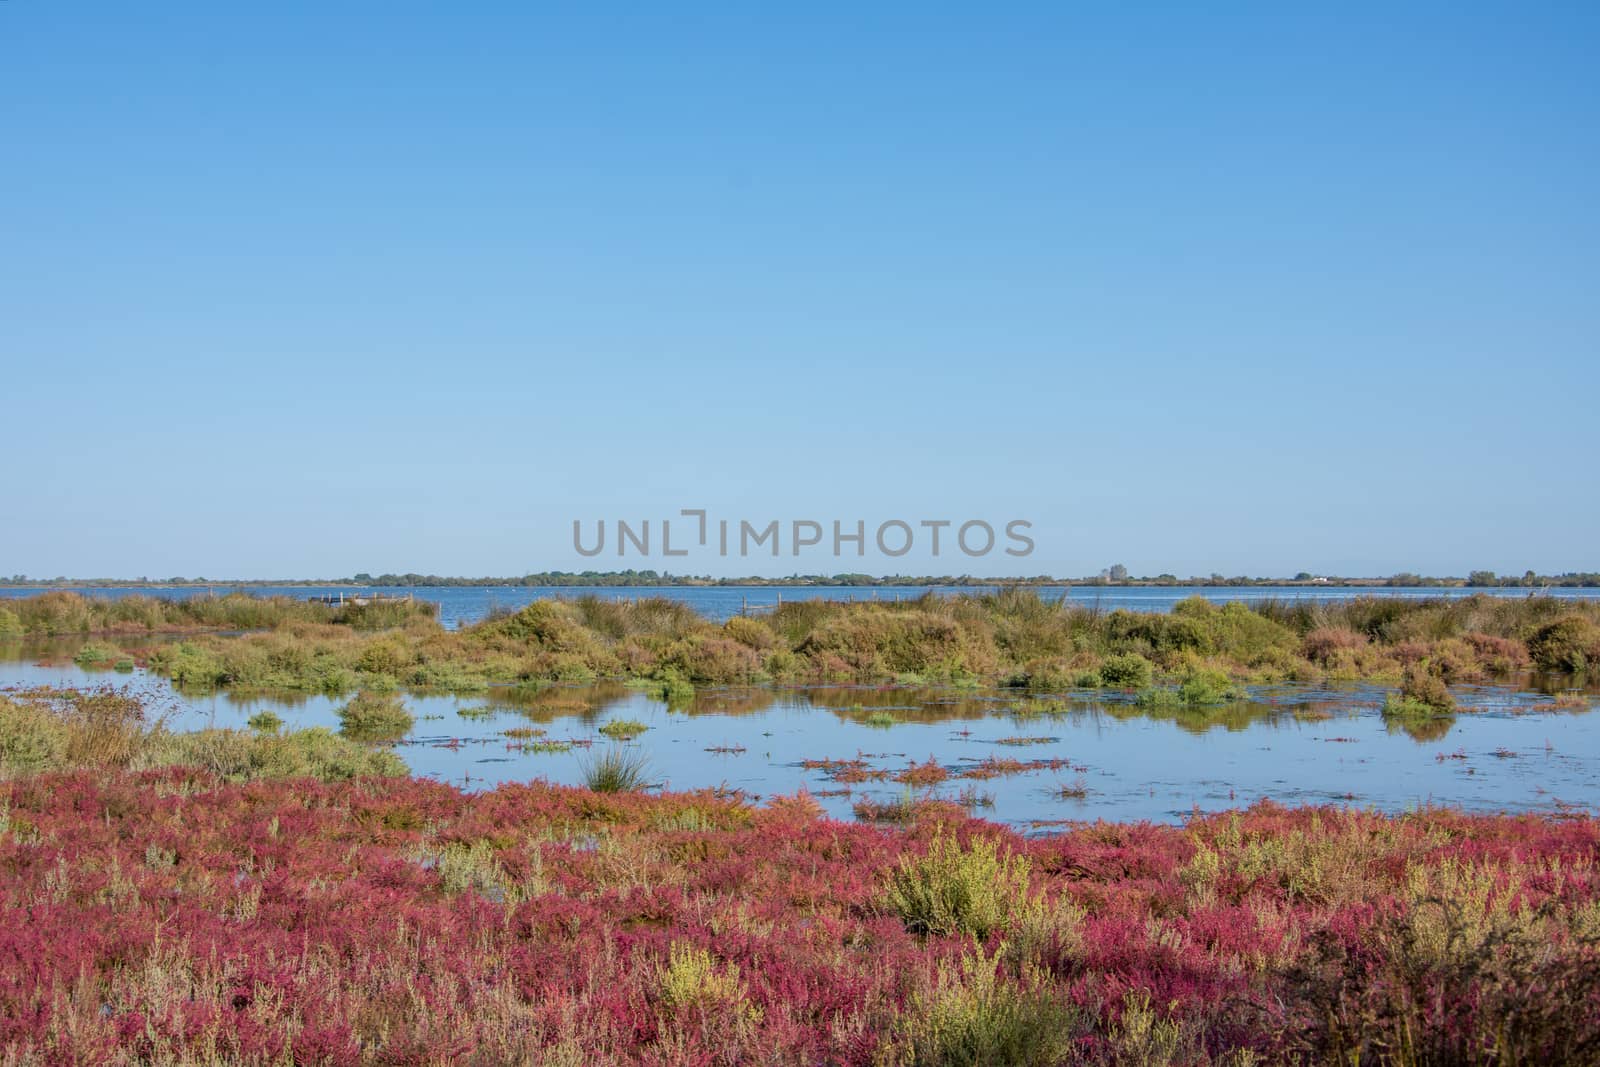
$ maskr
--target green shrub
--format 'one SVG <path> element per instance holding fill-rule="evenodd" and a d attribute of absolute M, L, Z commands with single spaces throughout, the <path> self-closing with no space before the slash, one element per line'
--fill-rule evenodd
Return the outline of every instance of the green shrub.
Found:
<path fill-rule="evenodd" d="M 729 638 L 758 652 L 765 652 L 776 648 L 779 643 L 779 638 L 772 628 L 760 620 L 743 616 L 736 616 L 727 620 L 723 628 Z"/>
<path fill-rule="evenodd" d="M 166 675 L 180 689 L 195 691 L 211 690 L 223 684 L 228 679 L 228 673 L 217 653 L 189 642 L 181 642 L 176 645 L 157 650 L 151 657 L 151 666 L 159 673 Z"/>
<path fill-rule="evenodd" d="M 1077 672 L 1060 663 L 1047 661 L 1032 663 L 1015 682 L 1020 685 L 1033 691 L 1058 692 L 1074 687 Z"/>
<path fill-rule="evenodd" d="M 341 722 L 341 733 L 354 740 L 371 741 L 386 741 L 398 739 L 411 729 L 415 720 L 396 694 L 382 694 L 363 691 L 337 711 Z"/>
<path fill-rule="evenodd" d="M 370 640 L 362 650 L 356 661 L 356 667 L 366 673 L 399 676 L 406 674 L 415 661 L 415 654 L 402 640 L 392 636 Z"/>
<path fill-rule="evenodd" d="M 1454 708 L 1455 701 L 1446 684 L 1426 661 L 1409 665 L 1404 669 L 1401 695 L 1408 700 L 1425 705 L 1438 711 L 1448 712 Z"/>
<path fill-rule="evenodd" d="M 176 733 L 157 733 L 141 762 L 149 766 L 177 765 L 200 768 L 232 781 L 244 781 L 263 776 L 256 767 L 257 747 L 261 737 L 250 732 L 228 729 L 208 729 L 199 731 Z"/>
<path fill-rule="evenodd" d="M 799 675 L 803 665 L 800 657 L 787 648 L 777 648 L 767 653 L 763 660 L 762 667 L 765 674 L 776 680 L 790 680 Z"/>
<path fill-rule="evenodd" d="M 1449 711 L 1425 702 L 1396 694 L 1390 694 L 1385 700 L 1380 713 L 1386 721 L 1402 725 L 1421 723 L 1436 719 L 1449 717 Z"/>
<path fill-rule="evenodd" d="M 1187 1054 L 1197 1050 L 1185 1048 L 1183 1029 L 1176 1023 L 1160 1017 L 1152 1007 L 1149 992 L 1142 991 L 1125 993 L 1121 1017 L 1109 1036 L 1116 1063 L 1139 1064 L 1145 1067 L 1160 1067 L 1192 1061 Z M 1252 1063 L 1254 1059 L 1245 1059 L 1244 1064 Z"/>
<path fill-rule="evenodd" d="M 672 667 L 660 671 L 658 676 L 648 679 L 637 679 L 630 683 L 651 693 L 659 699 L 673 706 L 693 700 L 695 693 L 695 686 L 677 670 Z"/>
<path fill-rule="evenodd" d="M 403 761 L 389 749 L 375 749 L 340 736 L 323 727 L 287 732 L 275 737 L 260 739 L 252 761 L 259 777 L 313 777 L 325 781 L 340 781 L 358 777 L 391 777 L 405 775 L 408 771 Z"/>
<path fill-rule="evenodd" d="M 1184 706 L 1184 700 L 1176 689 L 1165 687 L 1147 687 L 1139 691 L 1135 697 L 1135 702 L 1140 708 L 1155 709 L 1175 708 Z"/>
<path fill-rule="evenodd" d="M 710 1009 L 740 1005 L 746 996 L 738 966 L 730 964 L 721 967 L 708 951 L 686 943 L 674 941 L 670 946 L 668 963 L 659 980 L 658 993 L 661 1003 L 671 1012 L 679 1014 L 691 1009 Z"/>
<path fill-rule="evenodd" d="M 108 666 L 122 656 L 121 650 L 107 642 L 91 641 L 83 645 L 74 656 L 74 661 L 78 666 L 86 668 L 99 668 Z"/>
<path fill-rule="evenodd" d="M 412 668 L 409 677 L 409 684 L 419 688 L 434 689 L 460 694 L 482 692 L 489 688 L 489 681 L 476 670 L 465 665 L 447 661 L 434 663 L 424 663 Z"/>
<path fill-rule="evenodd" d="M 0 695 L 0 771 L 9 774 L 31 773 L 53 769 L 61 765 L 67 751 L 67 733 L 61 718 L 45 708 L 28 703 L 18 704 Z"/>
<path fill-rule="evenodd" d="M 749 683 L 761 672 L 762 658 L 755 648 L 732 638 L 700 634 L 694 634 L 670 645 L 658 658 L 658 672 L 674 671 L 692 683 L 718 685 Z"/>
<path fill-rule="evenodd" d="M 1081 1027 L 1076 1008 L 1052 995 L 1043 976 L 1033 968 L 1026 968 L 1019 983 L 1004 981 L 996 961 L 979 950 L 963 957 L 957 969 L 942 961 L 935 985 L 928 993 L 915 995 L 896 1022 L 884 1061 L 916 1067 L 992 1067 L 999 1064 L 1033 1067 L 1067 1062 Z"/>
<path fill-rule="evenodd" d="M 1543 670 L 1558 671 L 1584 672 L 1592 665 L 1600 662 L 1600 627 L 1586 617 L 1573 615 L 1555 621 L 1538 629 L 1527 643 L 1530 656 L 1535 665 Z"/>
<path fill-rule="evenodd" d="M 8 608 L 0 607 L 0 638 L 13 638 L 22 636 L 25 632 L 23 624 L 18 615 Z"/>
<path fill-rule="evenodd" d="M 1099 677 L 1103 685 L 1114 688 L 1139 689 L 1150 685 L 1154 676 L 1154 669 L 1149 660 L 1136 653 L 1125 653 L 1107 658 L 1099 667 Z"/>
<path fill-rule="evenodd" d="M 644 723 L 634 720 L 610 720 L 599 728 L 599 733 L 616 740 L 630 740 L 644 733 L 649 727 Z"/>
<path fill-rule="evenodd" d="M 1002 853 L 994 841 L 978 836 L 965 848 L 941 834 L 934 839 L 924 856 L 903 856 L 891 874 L 882 896 L 882 906 L 898 915 L 909 931 L 940 936 L 958 934 L 984 939 L 1007 923 L 1013 908 L 1026 903 L 1030 865 L 1026 858 Z"/>
<path fill-rule="evenodd" d="M 1226 673 L 1214 669 L 1192 668 L 1177 690 L 1182 703 L 1191 706 L 1213 705 L 1240 699 L 1243 694 L 1232 682 Z"/>

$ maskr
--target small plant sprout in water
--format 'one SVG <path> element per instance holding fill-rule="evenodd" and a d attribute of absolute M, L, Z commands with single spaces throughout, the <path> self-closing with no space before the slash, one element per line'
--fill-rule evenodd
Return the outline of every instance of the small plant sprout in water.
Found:
<path fill-rule="evenodd" d="M 103 641 L 89 641 L 78 650 L 74 657 L 74 663 L 85 669 L 108 668 L 122 656 L 121 651 L 115 646 Z"/>
<path fill-rule="evenodd" d="M 636 720 L 618 719 L 607 722 L 599 728 L 599 732 L 609 738 L 620 741 L 626 741 L 631 740 L 641 735 L 649 729 L 648 725 Z"/>
<path fill-rule="evenodd" d="M 284 724 L 284 720 L 271 710 L 263 710 L 251 716 L 247 721 L 247 725 L 252 729 L 261 734 L 276 735 Z"/>
<path fill-rule="evenodd" d="M 1052 790 L 1052 795 L 1059 799 L 1068 800 L 1081 800 L 1087 798 L 1089 792 L 1086 781 L 1083 777 L 1079 776 L 1070 783 L 1058 783 Z"/>

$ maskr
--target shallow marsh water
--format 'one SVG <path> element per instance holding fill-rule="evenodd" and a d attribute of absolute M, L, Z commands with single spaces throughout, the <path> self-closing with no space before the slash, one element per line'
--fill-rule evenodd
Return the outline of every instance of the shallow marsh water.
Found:
<path fill-rule="evenodd" d="M 620 685 L 554 686 L 529 693 L 502 688 L 471 696 L 404 694 L 417 725 L 395 749 L 415 773 L 474 789 L 535 779 L 581 785 L 584 762 L 617 743 L 599 731 L 608 721 L 636 720 L 649 728 L 625 745 L 648 758 L 651 782 L 674 790 L 725 786 L 763 797 L 808 788 L 831 814 L 849 819 L 858 800 L 884 804 L 930 796 L 976 803 L 974 813 L 1025 829 L 1092 819 L 1178 821 L 1193 811 L 1239 807 L 1264 797 L 1285 803 L 1346 803 L 1393 811 L 1443 803 L 1480 811 L 1600 809 L 1600 713 L 1553 709 L 1549 694 L 1496 687 L 1458 687 L 1461 712 L 1409 732 L 1383 721 L 1381 686 L 1252 686 L 1249 700 L 1214 709 L 1145 711 L 1127 693 L 1076 691 L 1041 699 L 1011 691 L 853 687 L 704 689 L 686 704 L 671 704 Z M 292 728 L 337 725 L 342 698 L 297 695 L 183 694 L 148 672 L 86 671 L 70 662 L 77 641 L 0 645 L 0 687 L 111 685 L 138 694 L 171 729 L 244 728 L 251 714 L 270 708 Z M 894 775 L 931 760 L 950 777 L 933 787 L 896 781 Z M 980 765 L 991 759 L 1020 761 L 1037 769 L 988 777 Z M 536 751 L 537 741 L 573 744 L 566 751 Z M 507 729 L 544 733 L 508 739 Z"/>
<path fill-rule="evenodd" d="M 964 801 L 978 814 L 1029 830 L 1081 819 L 1181 819 L 1196 810 L 1234 808 L 1264 797 L 1288 803 L 1345 803 L 1397 811 L 1433 803 L 1487 811 L 1600 807 L 1600 714 L 1552 709 L 1551 697 L 1533 690 L 1466 685 L 1455 690 L 1462 712 L 1408 731 L 1386 722 L 1379 711 L 1387 689 L 1369 685 L 1253 685 L 1249 699 L 1213 709 L 1140 709 L 1129 694 L 1079 690 L 1046 697 L 989 689 L 915 689 L 862 686 L 701 689 L 691 701 L 673 705 L 620 684 L 491 690 L 470 696 L 405 693 L 405 701 L 418 722 L 396 749 L 414 772 L 475 790 L 537 778 L 580 785 L 585 762 L 617 742 L 599 731 L 612 720 L 636 720 L 649 728 L 626 745 L 648 757 L 651 782 L 672 789 L 728 787 L 762 797 L 808 788 L 834 816 L 850 817 L 858 800 L 884 804 L 925 796 Z M 292 728 L 339 725 L 338 710 L 347 698 L 290 694 L 184 694 L 151 673 L 82 669 L 71 661 L 78 639 L 0 646 L 0 688 L 110 685 L 139 695 L 170 729 L 243 728 L 252 714 L 272 709 Z M 933 786 L 895 780 L 914 763 L 928 773 L 930 760 L 948 777 Z M 1019 773 L 990 774 L 985 760 L 1015 760 L 1033 767 Z M 548 753 L 537 742 L 572 746 Z"/>

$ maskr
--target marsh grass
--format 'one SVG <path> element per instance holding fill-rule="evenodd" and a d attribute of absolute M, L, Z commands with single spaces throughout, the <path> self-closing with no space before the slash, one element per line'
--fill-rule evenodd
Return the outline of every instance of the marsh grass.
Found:
<path fill-rule="evenodd" d="M 337 607 L 285 596 L 258 596 L 242 593 L 213 596 L 197 591 L 195 595 L 177 599 L 132 595 L 120 597 L 94 597 L 66 591 L 53 591 L 12 601 L 1 610 L 0 627 L 13 633 L 43 636 L 100 633 L 141 633 L 209 630 L 226 631 L 267 630 L 298 623 L 335 623 L 363 629 L 390 628 L 436 618 L 437 605 L 420 600 Z"/>
<path fill-rule="evenodd" d="M 598 793 L 627 793 L 636 792 L 646 788 L 650 771 L 648 758 L 642 753 L 620 747 L 611 747 L 597 756 L 584 759 L 580 764 L 581 775 L 587 788 Z"/>
<path fill-rule="evenodd" d="M 137 700 L 106 690 L 83 692 L 69 690 L 25 693 L 14 698 L 0 695 L 0 774 L 11 776 L 80 769 L 106 771 L 174 766 L 198 767 L 234 781 L 300 777 L 337 781 L 357 777 L 402 775 L 406 766 L 392 753 L 373 749 L 323 729 L 280 732 L 281 721 L 269 712 L 252 717 L 250 731 L 215 729 L 178 733 L 168 731 L 161 719 L 149 720 Z"/>
<path fill-rule="evenodd" d="M 905 1013 L 897 1021 L 882 1062 L 919 1067 L 994 1067 L 1000 1065 L 1043 1067 L 1067 1061 L 1084 1024 L 1077 1009 L 1052 992 L 1044 975 L 1027 967 L 1016 982 L 1006 979 L 997 958 L 976 947 L 954 964 L 941 962 L 931 988 L 914 996 Z M 1128 1061 L 1146 1065 L 1156 1061 Z"/>

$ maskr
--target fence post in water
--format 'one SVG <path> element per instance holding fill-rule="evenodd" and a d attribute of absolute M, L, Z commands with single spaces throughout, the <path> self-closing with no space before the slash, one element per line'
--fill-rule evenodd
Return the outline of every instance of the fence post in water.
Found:
<path fill-rule="evenodd" d="M 742 595 L 741 617 L 748 614 L 748 599 L 747 595 Z"/>

